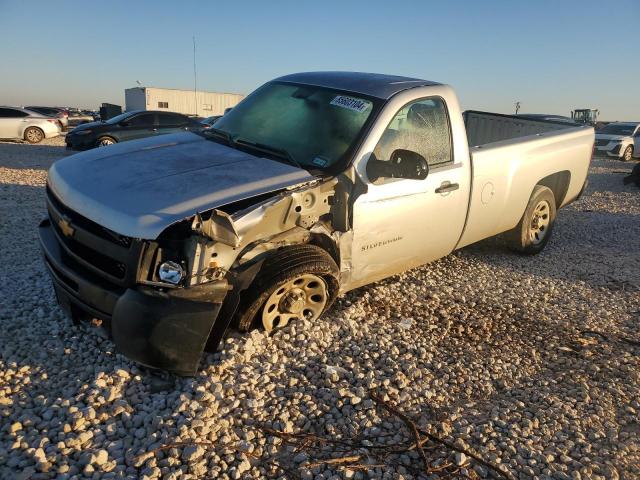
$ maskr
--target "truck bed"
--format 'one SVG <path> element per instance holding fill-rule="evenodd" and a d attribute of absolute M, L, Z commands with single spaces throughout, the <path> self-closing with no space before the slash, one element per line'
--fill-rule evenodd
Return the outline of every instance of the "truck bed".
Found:
<path fill-rule="evenodd" d="M 463 113 L 464 120 L 467 132 L 467 137 L 469 146 L 473 147 L 516 138 L 534 135 L 560 130 L 581 127 L 580 125 L 574 125 L 569 123 L 541 120 L 534 120 L 516 116 L 470 110 Z"/>
<path fill-rule="evenodd" d="M 520 220 L 535 185 L 540 184 L 550 187 L 556 197 L 557 209 L 579 196 L 585 182 L 592 153 L 594 140 L 594 131 L 592 127 L 558 122 L 532 120 L 513 116 L 481 112 L 467 111 L 463 115 L 467 130 L 472 169 L 472 184 L 470 205 L 464 232 L 457 249 L 499 233 L 512 229 Z"/>

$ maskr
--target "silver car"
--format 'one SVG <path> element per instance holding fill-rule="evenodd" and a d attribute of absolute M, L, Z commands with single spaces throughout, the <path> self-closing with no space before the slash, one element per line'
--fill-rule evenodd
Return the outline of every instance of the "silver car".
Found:
<path fill-rule="evenodd" d="M 76 109 L 68 109 L 68 126 L 71 128 L 86 123 L 94 122 L 95 121 L 93 116 Z"/>
<path fill-rule="evenodd" d="M 45 138 L 50 138 L 60 135 L 61 131 L 61 126 L 58 119 L 25 109 L 17 107 L 12 107 L 0 106 L 0 139 L 16 139 L 25 140 L 30 143 L 38 143 Z"/>
<path fill-rule="evenodd" d="M 60 121 L 62 130 L 66 130 L 69 125 L 69 112 L 63 108 L 53 107 L 31 106 L 22 107 L 30 111 L 48 116 L 54 117 Z"/>

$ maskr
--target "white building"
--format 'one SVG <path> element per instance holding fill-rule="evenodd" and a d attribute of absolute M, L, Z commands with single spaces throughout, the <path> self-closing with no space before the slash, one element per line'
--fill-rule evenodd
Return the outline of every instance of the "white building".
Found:
<path fill-rule="evenodd" d="M 225 109 L 234 106 L 243 99 L 245 95 L 230 93 L 223 93 L 187 90 L 170 89 L 150 87 L 133 87 L 125 90 L 125 110 L 165 110 L 190 115 L 196 115 L 204 117 L 223 114 Z"/>

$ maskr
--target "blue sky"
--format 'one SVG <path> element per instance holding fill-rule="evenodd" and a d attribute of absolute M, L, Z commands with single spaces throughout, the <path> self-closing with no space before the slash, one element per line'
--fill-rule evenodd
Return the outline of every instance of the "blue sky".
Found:
<path fill-rule="evenodd" d="M 97 107 L 102 101 L 124 104 L 124 90 L 139 81 L 148 86 L 193 89 L 192 36 L 197 40 L 198 87 L 203 90 L 247 93 L 266 81 L 283 74 L 311 70 L 351 70 L 408 75 L 451 84 L 456 88 L 464 108 L 511 113 L 516 99 L 522 103 L 522 112 L 568 114 L 573 107 L 598 107 L 604 120 L 640 120 L 640 0 L 590 1 L 402 1 L 235 1 L 231 2 L 117 1 L 88 2 L 0 0 L 0 56 L 3 66 L 0 76 L 0 104 L 37 104 Z"/>

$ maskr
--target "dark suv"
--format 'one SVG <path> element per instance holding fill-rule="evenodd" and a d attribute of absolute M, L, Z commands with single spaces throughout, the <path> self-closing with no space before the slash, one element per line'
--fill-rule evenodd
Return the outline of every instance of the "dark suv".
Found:
<path fill-rule="evenodd" d="M 65 141 L 68 149 L 83 150 L 99 146 L 105 146 L 125 141 L 159 135 L 184 131 L 202 131 L 202 125 L 198 122 L 178 113 L 155 111 L 130 111 L 112 118 L 104 122 L 93 122 L 80 125 L 67 134 Z"/>

